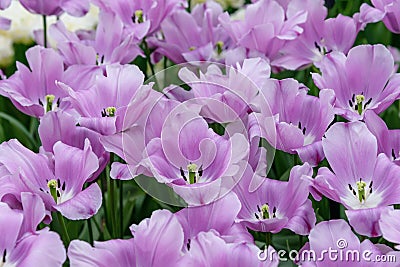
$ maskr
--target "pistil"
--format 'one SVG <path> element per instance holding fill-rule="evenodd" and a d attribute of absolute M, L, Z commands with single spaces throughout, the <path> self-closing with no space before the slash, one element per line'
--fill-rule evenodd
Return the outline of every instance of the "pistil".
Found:
<path fill-rule="evenodd" d="M 185 172 L 181 166 L 180 170 L 180 174 L 183 179 L 190 184 L 192 184 L 197 183 L 201 176 L 202 178 L 203 173 L 202 164 L 198 169 L 198 166 L 197 165 L 193 163 L 189 163 L 187 166 L 188 178 L 190 179 L 187 179 Z"/>
<path fill-rule="evenodd" d="M 255 217 L 258 219 L 266 219 L 275 218 L 276 216 L 276 208 L 275 206 L 272 210 L 272 213 L 270 213 L 270 206 L 266 203 L 261 206 L 261 209 L 259 205 L 257 205 L 257 207 L 258 213 L 255 213 Z"/>
<path fill-rule="evenodd" d="M 356 102 L 356 107 L 359 114 L 360 115 L 361 115 L 363 110 L 363 106 L 362 104 L 365 99 L 366 98 L 362 95 L 357 95 L 355 96 Z"/>
<path fill-rule="evenodd" d="M 144 21 L 143 10 L 136 10 L 134 13 L 134 22 L 139 23 L 143 23 Z"/>
<path fill-rule="evenodd" d="M 360 178 L 360 180 L 356 182 L 357 189 L 355 190 L 352 186 L 351 184 L 348 184 L 349 189 L 355 197 L 357 197 L 360 203 L 365 203 L 365 202 L 370 194 L 372 194 L 373 190 L 373 181 L 371 181 L 367 186 L 367 183 Z"/>
<path fill-rule="evenodd" d="M 52 179 L 48 181 L 47 185 L 50 191 L 51 196 L 52 196 L 56 203 L 57 203 L 58 195 L 59 194 L 57 190 L 58 186 L 58 184 L 56 180 Z"/>

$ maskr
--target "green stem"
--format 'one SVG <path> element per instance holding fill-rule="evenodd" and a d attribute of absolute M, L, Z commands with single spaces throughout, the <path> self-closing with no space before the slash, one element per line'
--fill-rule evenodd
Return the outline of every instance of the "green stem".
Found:
<path fill-rule="evenodd" d="M 329 200 L 330 217 L 331 221 L 333 219 L 340 219 L 340 204 L 332 200 Z"/>
<path fill-rule="evenodd" d="M 146 41 L 146 39 L 143 39 L 143 43 L 144 51 L 145 55 L 151 70 L 152 75 L 154 76 L 155 74 L 154 66 L 152 65 L 150 56 L 151 54 L 151 52 Z"/>
<path fill-rule="evenodd" d="M 164 56 L 164 60 L 163 65 L 164 70 L 167 69 L 168 65 L 167 62 L 168 64 L 167 60 L 168 62 L 168 58 Z"/>
<path fill-rule="evenodd" d="M 109 218 L 111 222 L 112 236 L 116 237 L 117 234 L 116 227 L 117 229 L 116 220 L 115 197 L 115 193 L 114 182 L 110 177 L 110 173 L 111 165 L 113 161 L 113 154 L 111 154 L 110 157 L 110 161 L 108 165 L 106 167 L 106 171 L 108 187 L 108 202 L 109 214 Z"/>
<path fill-rule="evenodd" d="M 398 100 L 398 115 L 400 118 L 400 100 Z"/>
<path fill-rule="evenodd" d="M 33 137 L 35 134 L 35 130 L 37 129 L 39 122 L 38 124 L 38 119 L 34 117 L 31 117 L 30 122 L 29 131 L 31 136 Z"/>
<path fill-rule="evenodd" d="M 295 167 L 297 165 L 301 165 L 302 162 L 301 161 L 298 155 L 297 154 L 293 154 L 294 158 L 293 156 L 293 160 Z"/>
<path fill-rule="evenodd" d="M 70 240 L 68 232 L 65 224 L 64 219 L 60 212 L 56 212 L 57 217 L 59 225 L 60 225 L 62 237 L 64 242 L 65 246 L 68 247 Z"/>
<path fill-rule="evenodd" d="M 111 207 L 111 219 L 113 232 L 113 236 L 116 236 L 116 229 L 117 225 L 116 224 L 116 220 L 115 197 L 114 181 L 110 180 L 110 200 L 112 204 Z"/>
<path fill-rule="evenodd" d="M 107 189 L 107 179 L 106 175 L 103 170 L 101 176 L 101 180 L 102 196 L 102 204 L 104 211 L 104 217 L 107 218 L 108 218 L 108 214 L 107 211 L 108 211 L 107 207 L 107 203 L 105 195 L 105 193 Z M 108 221 L 106 219 L 106 226 Z"/>
<path fill-rule="evenodd" d="M 267 249 L 269 245 L 272 245 L 272 234 L 270 232 L 266 232 L 266 247 Z"/>
<path fill-rule="evenodd" d="M 89 237 L 89 241 L 92 246 L 93 244 L 93 232 L 92 225 L 90 217 L 87 221 L 88 227 Z"/>
<path fill-rule="evenodd" d="M 95 217 L 93 217 L 93 221 L 95 226 L 97 230 L 100 234 L 99 240 L 102 241 L 100 240 L 105 240 L 104 238 L 104 234 L 103 232 L 105 231 L 102 231 L 100 226 Z"/>
<path fill-rule="evenodd" d="M 44 15 L 42 16 L 43 22 L 43 27 L 44 43 L 44 47 L 47 48 L 47 20 L 46 15 Z"/>
<path fill-rule="evenodd" d="M 119 180 L 119 204 L 120 210 L 119 208 L 120 215 L 119 213 L 120 227 L 120 238 L 123 238 L 124 234 L 124 230 L 123 215 L 123 181 L 121 180 Z"/>

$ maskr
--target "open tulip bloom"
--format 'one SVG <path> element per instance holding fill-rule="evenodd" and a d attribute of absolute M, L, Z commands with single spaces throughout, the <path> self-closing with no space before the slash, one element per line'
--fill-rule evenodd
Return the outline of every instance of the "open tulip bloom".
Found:
<path fill-rule="evenodd" d="M 2 256 L 1 266 L 26 266 L 39 264 L 45 266 L 60 266 L 66 260 L 66 251 L 58 234 L 48 229 L 36 230 L 39 224 L 45 217 L 45 208 L 43 202 L 39 196 L 26 192 L 21 194 L 21 200 L 22 210 L 15 210 L 10 208 L 6 203 L 0 202 L 0 233 L 2 237 L 0 244 L 0 252 Z"/>
<path fill-rule="evenodd" d="M 66 217 L 73 220 L 85 219 L 94 215 L 100 207 L 101 203 L 101 190 L 95 182 L 83 190 L 84 184 L 98 168 L 99 165 L 97 156 L 92 151 L 89 140 L 86 140 L 83 150 L 66 145 L 59 141 L 53 147 L 54 154 L 50 156 L 52 159 L 43 154 L 36 154 L 24 147 L 17 140 L 12 140 L 2 144 L 0 149 L 1 151 L 0 164 L 7 174 L 0 180 L 1 186 L 0 196 L 2 201 L 8 202 L 14 206 L 18 206 L 21 201 L 21 192 L 30 192 L 36 194 L 41 197 L 45 205 L 47 211 L 58 211 Z"/>
<path fill-rule="evenodd" d="M 277 233 L 284 228 L 290 229 L 298 234 L 305 235 L 311 230 L 315 223 L 315 214 L 310 210 L 311 202 L 308 198 L 309 192 L 308 188 L 310 183 L 303 176 L 311 175 L 311 170 L 310 165 L 306 164 L 302 166 L 296 166 L 292 171 L 288 182 L 274 180 L 261 177 L 254 177 L 249 170 L 237 185 L 234 190 L 243 204 L 237 221 L 249 228 L 257 231 Z M 283 194 L 291 197 L 290 200 L 279 197 Z"/>
<path fill-rule="evenodd" d="M 384 110 L 397 99 L 400 92 L 400 76 L 393 73 L 394 63 L 393 57 L 389 50 L 382 45 L 361 45 L 351 49 L 347 55 L 340 52 L 333 52 L 327 55 L 322 61 L 320 66 L 322 74 L 313 74 L 314 81 L 320 89 L 327 88 L 334 90 L 336 98 L 335 106 L 337 109 L 337 113 L 349 120 L 362 120 L 366 110 L 372 110 L 378 114 Z M 339 73 L 344 74 L 338 76 Z"/>
<path fill-rule="evenodd" d="M 177 267 L 278 266 L 400 266 L 400 35 L 400 0 L 343 1 L 317 0 L 0 0 L 0 267 L 57 266 Z"/>
<path fill-rule="evenodd" d="M 332 171 L 324 167 L 319 169 L 317 177 L 313 181 L 315 190 L 319 193 L 314 194 L 320 200 L 319 194 L 323 194 L 333 200 L 343 204 L 347 209 L 346 214 L 352 227 L 359 233 L 368 236 L 381 236 L 381 230 L 378 223 L 382 213 L 393 208 L 391 205 L 398 203 L 400 199 L 400 195 L 397 191 L 400 181 L 399 176 L 400 172 L 400 168 L 395 164 L 384 154 L 377 155 L 377 142 L 375 138 L 364 123 L 360 122 L 354 122 L 350 123 L 338 123 L 332 126 L 326 133 L 322 143 L 325 155 L 332 169 Z M 344 160 L 351 157 L 352 161 Z"/>

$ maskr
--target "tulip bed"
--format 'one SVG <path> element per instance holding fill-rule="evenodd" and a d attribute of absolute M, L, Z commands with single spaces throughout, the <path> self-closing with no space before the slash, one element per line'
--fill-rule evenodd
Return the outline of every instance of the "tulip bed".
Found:
<path fill-rule="evenodd" d="M 217 0 L 213 1 L 159 0 L 0 0 L 0 266 L 351 266 L 400 266 L 400 75 L 398 71 L 400 59 L 400 2 L 396 0 L 347 1 L 299 0 Z"/>

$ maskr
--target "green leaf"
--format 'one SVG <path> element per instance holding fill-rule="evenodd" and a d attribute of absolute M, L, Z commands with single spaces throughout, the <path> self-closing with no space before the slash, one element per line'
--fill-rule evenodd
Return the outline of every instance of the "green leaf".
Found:
<path fill-rule="evenodd" d="M 22 123 L 13 117 L 3 112 L 0 112 L 0 118 L 5 120 L 9 122 L 16 130 L 22 133 L 26 138 L 26 139 L 29 143 L 30 144 L 25 144 L 31 149 L 36 147 L 37 145 L 35 140 L 28 130 L 25 127 Z"/>

